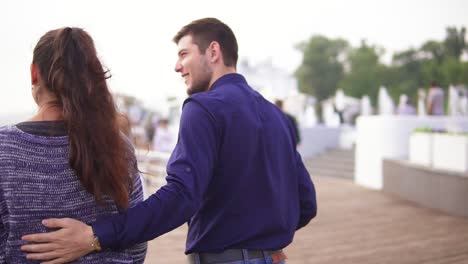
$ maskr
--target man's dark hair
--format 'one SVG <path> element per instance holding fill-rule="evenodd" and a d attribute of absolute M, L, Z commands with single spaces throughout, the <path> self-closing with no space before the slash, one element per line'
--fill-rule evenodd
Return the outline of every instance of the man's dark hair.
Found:
<path fill-rule="evenodd" d="M 225 66 L 231 66 L 236 67 L 238 56 L 238 48 L 237 41 L 233 32 L 226 24 L 215 18 L 204 18 L 202 19 L 196 20 L 185 26 L 176 34 L 173 40 L 176 44 L 180 41 L 180 39 L 187 35 L 191 35 L 193 39 L 193 43 L 197 45 L 201 53 L 204 54 L 211 42 L 215 41 L 219 43 L 223 56 Z"/>
<path fill-rule="evenodd" d="M 282 109 L 283 105 L 283 101 L 278 99 L 277 100 L 276 99 L 274 103 L 278 108 Z"/>

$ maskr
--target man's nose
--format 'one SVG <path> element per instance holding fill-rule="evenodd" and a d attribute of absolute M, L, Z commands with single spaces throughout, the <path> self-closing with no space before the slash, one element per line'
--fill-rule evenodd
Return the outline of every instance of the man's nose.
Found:
<path fill-rule="evenodd" d="M 173 69 L 177 72 L 180 72 L 182 68 L 181 64 L 178 62 L 177 62 L 175 66 L 175 69 Z"/>

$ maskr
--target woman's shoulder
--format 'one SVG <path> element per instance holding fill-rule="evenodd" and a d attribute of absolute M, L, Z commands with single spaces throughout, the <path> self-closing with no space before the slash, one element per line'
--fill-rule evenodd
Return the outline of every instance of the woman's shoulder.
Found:
<path fill-rule="evenodd" d="M 30 123 L 28 122 L 24 122 L 14 125 L 10 125 L 0 126 L 0 142 L 5 141 L 12 142 L 13 140 L 16 144 L 27 145 L 31 145 L 48 147 L 53 146 L 63 146 L 68 144 L 68 136 L 64 135 L 49 136 L 49 135 L 32 132 L 21 128 L 24 128 L 20 125 Z"/>
<path fill-rule="evenodd" d="M 12 125 L 3 125 L 5 126 L 0 126 L 0 145 L 2 145 L 7 143 L 10 141 L 14 140 L 19 135 L 19 131 Z"/>
<path fill-rule="evenodd" d="M 0 133 L 4 134 L 13 132 L 15 130 L 15 126 L 13 125 L 4 125 L 0 126 Z"/>
<path fill-rule="evenodd" d="M 20 132 L 12 125 L 5 125 L 0 127 L 0 164 L 3 164 L 4 160 L 9 160 L 19 152 L 29 149 L 29 146 L 25 145 L 24 144 L 21 139 Z"/>

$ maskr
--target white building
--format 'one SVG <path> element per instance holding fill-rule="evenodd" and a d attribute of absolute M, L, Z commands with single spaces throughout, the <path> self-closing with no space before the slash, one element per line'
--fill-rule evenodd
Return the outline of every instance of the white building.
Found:
<path fill-rule="evenodd" d="M 284 101 L 284 110 L 289 113 L 295 116 L 300 126 L 310 127 L 315 125 L 317 122 L 313 106 L 316 100 L 310 96 L 299 92 L 297 80 L 295 79 L 293 75 L 280 68 L 273 65 L 270 59 L 254 65 L 250 63 L 247 59 L 242 59 L 238 65 L 238 72 L 244 76 L 251 87 L 255 89 L 271 102 L 279 99 Z"/>
<path fill-rule="evenodd" d="M 238 68 L 238 72 L 245 76 L 250 86 L 260 92 L 267 100 L 273 101 L 276 99 L 280 99 L 284 100 L 290 96 L 298 94 L 298 85 L 296 79 L 289 73 L 277 67 L 273 66 L 271 60 L 269 60 L 253 65 L 246 59 L 240 61 Z"/>

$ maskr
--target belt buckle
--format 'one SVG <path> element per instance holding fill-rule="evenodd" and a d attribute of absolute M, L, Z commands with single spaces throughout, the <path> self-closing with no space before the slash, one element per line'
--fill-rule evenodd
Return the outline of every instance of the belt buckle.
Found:
<path fill-rule="evenodd" d="M 270 255 L 273 261 L 273 264 L 277 264 L 287 259 L 287 257 L 281 249 L 280 251 L 274 252 L 273 251 Z"/>

